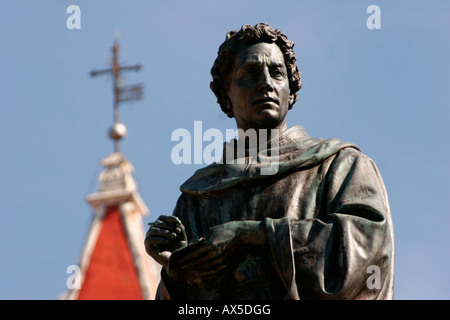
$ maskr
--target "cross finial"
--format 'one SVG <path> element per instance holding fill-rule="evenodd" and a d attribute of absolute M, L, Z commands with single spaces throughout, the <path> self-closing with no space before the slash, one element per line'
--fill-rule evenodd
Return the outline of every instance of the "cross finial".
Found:
<path fill-rule="evenodd" d="M 128 86 L 122 86 L 122 79 L 120 75 L 122 71 L 138 71 L 143 67 L 139 64 L 131 66 L 121 66 L 119 63 L 119 54 L 118 33 L 116 30 L 114 43 L 112 49 L 112 59 L 110 60 L 111 68 L 100 70 L 92 70 L 89 74 L 93 77 L 103 74 L 113 74 L 113 91 L 114 95 L 113 110 L 113 124 L 109 131 L 110 138 L 114 140 L 114 151 L 119 153 L 119 140 L 125 136 L 127 131 L 125 125 L 120 122 L 119 105 L 120 102 L 136 100 L 142 99 L 142 85 L 140 84 Z"/>

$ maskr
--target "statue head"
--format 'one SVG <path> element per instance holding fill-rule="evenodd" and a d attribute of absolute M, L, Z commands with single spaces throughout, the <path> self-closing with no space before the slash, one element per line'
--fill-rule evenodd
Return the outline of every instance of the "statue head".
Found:
<path fill-rule="evenodd" d="M 239 31 L 231 31 L 226 35 L 226 39 L 219 48 L 217 57 L 211 70 L 213 80 L 209 86 L 216 96 L 222 110 L 228 117 L 233 118 L 232 104 L 227 94 L 230 78 L 230 72 L 233 70 L 238 53 L 245 47 L 260 43 L 276 44 L 281 51 L 287 72 L 287 77 L 289 82 L 290 98 L 288 109 L 291 109 L 298 98 L 298 92 L 302 85 L 301 80 L 301 74 L 298 69 L 296 63 L 296 58 L 293 49 L 294 43 L 278 30 L 273 29 L 265 23 L 261 23 L 254 26 L 248 25 L 243 25 Z"/>

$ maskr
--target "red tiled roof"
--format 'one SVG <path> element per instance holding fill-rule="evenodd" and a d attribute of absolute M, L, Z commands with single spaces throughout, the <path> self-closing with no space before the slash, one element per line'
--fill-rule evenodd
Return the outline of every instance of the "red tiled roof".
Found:
<path fill-rule="evenodd" d="M 92 252 L 90 259 L 78 297 L 79 300 L 106 300 L 110 299 L 119 300 L 131 300 L 143 299 L 143 294 L 140 285 L 136 268 L 133 261 L 132 255 L 123 226 L 118 206 L 112 206 L 107 208 L 102 223 L 95 246 Z"/>

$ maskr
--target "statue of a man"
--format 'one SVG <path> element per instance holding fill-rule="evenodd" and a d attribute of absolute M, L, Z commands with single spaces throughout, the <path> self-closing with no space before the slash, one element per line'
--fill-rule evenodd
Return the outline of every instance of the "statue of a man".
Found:
<path fill-rule="evenodd" d="M 356 145 L 335 139 L 310 138 L 301 126 L 287 127 L 286 115 L 296 102 L 301 83 L 292 44 L 285 35 L 265 24 L 245 25 L 238 31 L 229 32 L 224 43 L 220 46 L 217 58 L 211 71 L 213 78 L 211 86 L 223 111 L 235 120 L 240 133 L 238 140 L 225 143 L 223 162 L 212 164 L 198 171 L 180 187 L 182 193 L 171 216 L 161 216 L 149 227 L 145 242 L 147 252 L 162 265 L 161 280 L 156 299 L 392 299 L 394 276 L 394 235 L 388 200 L 383 181 L 373 161 L 362 153 Z M 245 133 L 251 130 L 256 131 L 257 151 L 238 141 L 250 138 Z M 272 174 L 262 174 L 269 156 L 276 169 Z M 231 161 L 225 159 L 230 150 L 235 151 Z M 238 158 L 240 148 L 245 150 Z"/>

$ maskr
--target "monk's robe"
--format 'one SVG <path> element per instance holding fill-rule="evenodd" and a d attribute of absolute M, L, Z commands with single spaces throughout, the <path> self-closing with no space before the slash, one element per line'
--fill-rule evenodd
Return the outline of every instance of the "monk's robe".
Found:
<path fill-rule="evenodd" d="M 163 267 L 157 299 L 392 299 L 394 279 L 394 236 L 391 215 L 385 187 L 377 167 L 371 159 L 362 153 L 356 145 L 333 138 L 327 140 L 309 137 L 301 126 L 295 126 L 280 134 L 276 152 L 264 152 L 256 162 L 248 157 L 241 164 L 215 163 L 199 170 L 179 188 L 182 192 L 173 213 L 184 224 L 189 242 L 206 236 L 211 227 L 233 221 L 258 220 L 268 234 L 268 244 L 265 248 L 244 253 L 237 261 L 230 261 L 227 269 L 213 278 L 171 284 Z M 276 174 L 262 174 L 262 167 L 267 167 L 268 161 L 261 161 L 265 156 L 273 166 L 276 160 Z M 268 158 L 275 153 L 277 157 Z"/>

